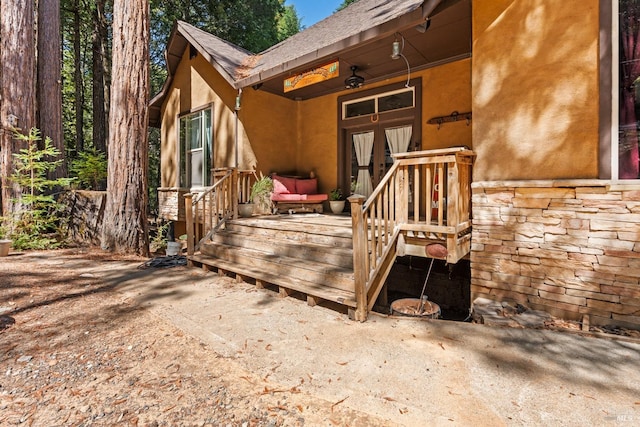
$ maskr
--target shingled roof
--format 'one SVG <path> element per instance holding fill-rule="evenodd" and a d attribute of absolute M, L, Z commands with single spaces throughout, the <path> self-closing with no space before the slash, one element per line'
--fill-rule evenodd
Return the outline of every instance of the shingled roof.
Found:
<path fill-rule="evenodd" d="M 260 58 L 253 68 L 251 74 L 240 80 L 240 86 L 248 86 L 268 77 L 322 58 L 335 53 L 355 43 L 360 43 L 367 40 L 366 32 L 373 28 L 399 17 L 403 16 L 420 8 L 423 3 L 433 3 L 437 5 L 440 1 L 408 0 L 359 0 L 348 7 L 331 15 L 325 19 L 285 40 L 261 53 Z M 348 41 L 358 35 L 357 40 Z"/>
<path fill-rule="evenodd" d="M 253 54 L 233 44 L 182 21 L 177 22 L 167 47 L 166 56 L 169 76 L 161 92 L 153 98 L 150 104 L 151 123 L 157 125 L 159 120 L 160 108 L 166 92 L 185 49 L 191 45 L 209 61 L 212 65 L 228 82 L 233 88 L 244 88 L 309 65 L 324 59 L 338 56 L 342 52 L 352 49 L 373 39 L 392 34 L 400 25 L 410 26 L 424 21 L 439 7 L 456 3 L 460 0 L 360 0 L 259 54 Z M 394 25 L 385 25 L 392 21 Z"/>

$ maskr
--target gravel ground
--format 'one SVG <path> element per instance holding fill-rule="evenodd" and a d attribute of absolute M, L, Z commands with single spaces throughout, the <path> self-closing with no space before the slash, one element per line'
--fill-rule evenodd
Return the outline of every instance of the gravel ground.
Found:
<path fill-rule="evenodd" d="M 340 401 L 329 401 L 301 392 L 298 387 L 283 386 L 270 380 L 268 374 L 259 376 L 246 370 L 231 358 L 221 356 L 200 341 L 186 334 L 150 311 L 141 307 L 91 274 L 78 274 L 74 267 L 75 263 L 143 263 L 143 259 L 119 257 L 95 251 L 65 250 L 53 252 L 66 260 L 57 262 L 51 251 L 45 257 L 37 253 L 14 254 L 0 260 L 0 425 L 67 426 L 176 426 L 301 426 L 305 425 L 354 426 L 390 425 L 386 422 L 342 406 Z"/>

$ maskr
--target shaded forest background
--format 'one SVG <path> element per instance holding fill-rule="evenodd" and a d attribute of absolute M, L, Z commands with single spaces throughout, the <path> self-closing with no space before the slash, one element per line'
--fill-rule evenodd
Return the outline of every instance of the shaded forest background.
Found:
<path fill-rule="evenodd" d="M 148 104 L 150 96 L 158 92 L 166 79 L 164 50 L 177 20 L 182 20 L 257 54 L 301 30 L 301 22 L 293 5 L 286 5 L 284 0 L 57 0 L 0 0 L 0 238 L 10 237 L 23 248 L 33 248 L 45 235 L 61 234 L 61 217 L 54 224 L 46 219 L 60 217 L 54 196 L 67 187 L 63 182 L 72 182 L 77 189 L 108 190 L 102 227 L 101 248 L 121 252 L 148 253 L 148 215 L 157 213 L 157 190 L 160 174 L 160 141 L 158 129 L 148 128 Z M 49 183 L 37 192 L 43 199 L 34 199 L 34 177 Z M 31 190 L 21 180 L 21 174 L 30 177 Z M 345 0 L 337 10 L 341 9 L 356 0 Z M 50 143 L 50 154 L 43 153 Z"/>
<path fill-rule="evenodd" d="M 62 68 L 62 127 L 66 162 L 73 176 L 73 162 L 77 159 L 87 159 L 87 153 L 99 154 L 107 152 L 109 102 L 112 34 L 113 0 L 60 0 Z M 176 20 L 183 20 L 253 52 L 260 52 L 302 30 L 301 21 L 293 5 L 285 5 L 285 0 L 150 0 L 150 92 L 152 96 L 159 91 L 166 78 L 164 50 Z M 149 198 L 151 213 L 158 207 L 155 190 L 159 184 L 159 133 L 157 129 L 149 128 Z M 103 190 L 106 183 L 105 179 L 92 183 L 92 189 Z"/>

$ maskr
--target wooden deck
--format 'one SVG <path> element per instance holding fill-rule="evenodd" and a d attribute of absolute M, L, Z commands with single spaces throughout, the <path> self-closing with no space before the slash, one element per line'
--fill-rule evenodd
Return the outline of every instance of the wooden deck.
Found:
<path fill-rule="evenodd" d="M 211 241 L 202 244 L 200 252 L 188 257 L 190 261 L 207 269 L 216 269 L 221 272 L 235 274 L 239 280 L 253 279 L 258 287 L 276 285 L 281 296 L 285 297 L 295 291 L 305 294 L 310 305 L 314 305 L 323 300 L 331 301 L 352 308 L 356 306 L 354 283 L 351 216 L 316 214 L 283 214 L 231 220 L 226 223 L 225 228 L 214 235 Z"/>
<path fill-rule="evenodd" d="M 369 196 L 352 195 L 349 199 L 351 216 L 321 214 L 317 213 L 267 216 L 237 220 L 238 204 L 246 200 L 254 174 L 229 168 L 211 187 L 200 193 L 184 195 L 188 259 L 190 263 L 233 273 L 241 280 L 252 278 L 258 287 L 268 284 L 277 286 L 280 294 L 286 296 L 295 291 L 304 293 L 312 306 L 322 299 L 345 305 L 356 320 L 364 321 L 380 295 L 384 295 L 384 285 L 397 256 L 409 255 L 438 257 L 454 264 L 469 254 L 471 233 L 471 176 L 475 153 L 463 147 L 453 147 L 448 149 L 433 150 L 396 154 L 392 166 L 383 179 Z"/>

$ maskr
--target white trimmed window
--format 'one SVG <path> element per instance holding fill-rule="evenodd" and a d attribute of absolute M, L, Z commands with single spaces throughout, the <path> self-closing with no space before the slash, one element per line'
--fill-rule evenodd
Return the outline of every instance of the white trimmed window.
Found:
<path fill-rule="evenodd" d="M 213 130 L 212 115 L 212 108 L 209 107 L 193 113 L 186 114 L 179 117 L 180 170 L 180 187 L 187 188 L 209 186 L 209 178 L 211 166 Z"/>
<path fill-rule="evenodd" d="M 342 119 L 348 119 L 366 115 L 376 114 L 399 110 L 407 108 L 411 108 L 415 107 L 415 87 L 410 87 L 356 99 L 342 102 Z"/>

